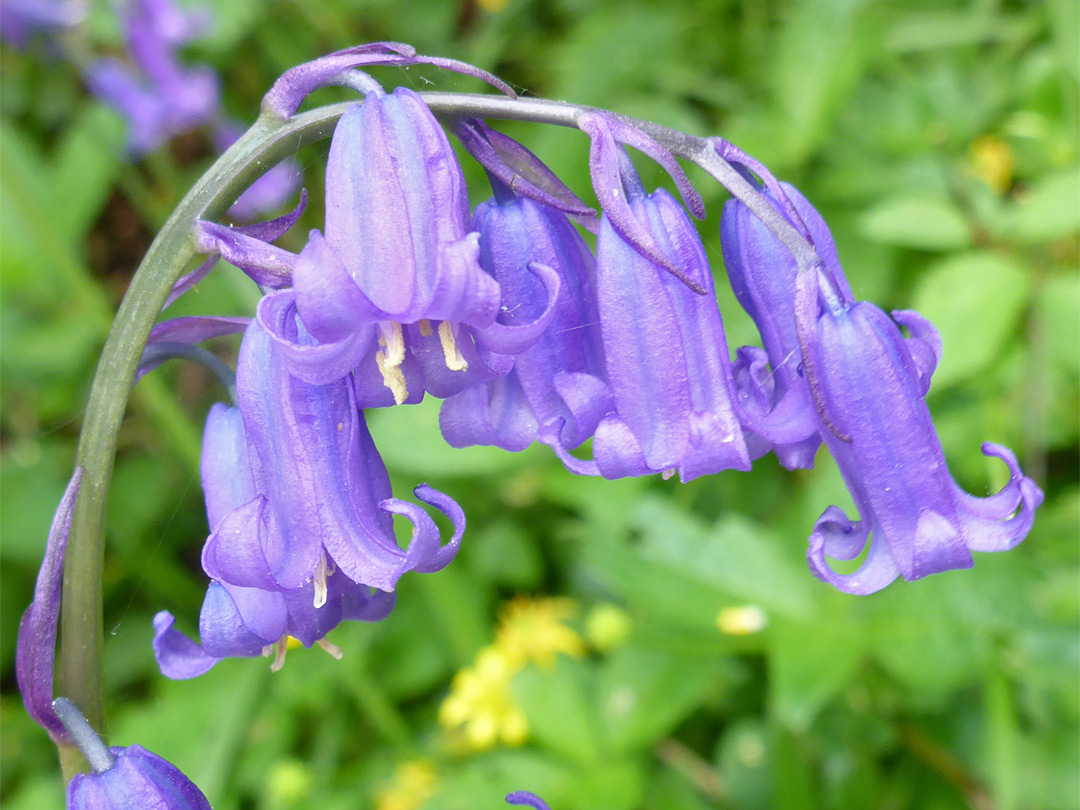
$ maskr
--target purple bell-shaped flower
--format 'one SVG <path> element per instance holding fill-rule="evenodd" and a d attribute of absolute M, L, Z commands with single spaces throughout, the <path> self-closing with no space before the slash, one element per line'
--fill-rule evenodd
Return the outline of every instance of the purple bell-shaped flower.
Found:
<path fill-rule="evenodd" d="M 211 805 L 199 788 L 170 762 L 138 745 L 107 748 L 90 725 L 72 703 L 64 698 L 57 698 L 54 704 L 55 710 L 91 767 L 91 772 L 76 774 L 68 784 L 66 810 L 128 810 L 211 810 Z"/>
<path fill-rule="evenodd" d="M 734 383 L 721 317 L 715 300 L 712 275 L 697 232 L 683 208 L 663 188 L 647 196 L 625 152 L 621 151 L 620 181 L 633 222 L 620 226 L 640 233 L 635 244 L 625 240 L 606 217 L 601 222 L 597 252 L 597 294 L 611 411 L 596 428 L 593 446 L 595 462 L 583 462 L 564 452 L 557 442 L 548 441 L 571 471 L 613 478 L 659 472 L 669 475 L 678 470 L 682 481 L 728 469 L 750 469 L 751 457 L 733 401 Z M 665 265 L 656 264 L 639 246 L 646 243 L 666 257 Z M 683 277 L 705 292 L 699 295 L 682 282 Z"/>
<path fill-rule="evenodd" d="M 335 130 L 327 166 L 326 236 L 314 231 L 292 270 L 296 308 L 307 330 L 323 344 L 341 346 L 339 361 L 354 372 L 361 407 L 418 401 L 425 390 L 443 398 L 507 372 L 510 363 L 496 355 L 514 354 L 536 341 L 551 318 L 559 278 L 553 272 L 539 271 L 551 302 L 533 323 L 510 327 L 496 322 L 500 304 L 499 284 L 480 267 L 479 234 L 468 230 L 469 214 L 467 192 L 461 168 L 443 130 L 419 96 L 404 87 L 387 94 L 376 88 L 343 115 Z"/>
<path fill-rule="evenodd" d="M 577 388 L 584 385 L 586 393 L 597 392 L 604 374 L 595 291 L 595 260 L 584 240 L 562 212 L 513 193 L 504 183 L 492 176 L 495 198 L 478 206 L 471 224 L 480 233 L 481 265 L 499 282 L 502 298 L 499 322 L 509 326 L 536 322 L 548 306 L 548 292 L 533 270 L 537 263 L 558 273 L 560 281 L 553 320 L 534 345 L 513 357 L 513 368 L 507 375 L 469 389 L 443 402 L 439 421 L 445 438 L 455 448 L 475 444 L 495 445 L 511 451 L 520 451 L 536 440 L 540 431 L 565 448 L 575 448 L 590 437 L 611 403 L 578 394 Z"/>
<path fill-rule="evenodd" d="M 173 629 L 173 617 L 164 611 L 155 618 L 155 651 L 162 669 L 170 677 L 185 678 L 201 674 L 222 657 L 258 655 L 277 644 L 277 655 L 283 655 L 285 638 L 291 636 L 308 646 L 322 642 L 326 633 L 344 619 L 379 620 L 391 610 L 396 580 L 407 571 L 433 572 L 447 565 L 457 552 L 464 527 L 464 516 L 454 500 L 426 486 L 417 487 L 417 498 L 446 512 L 456 531 L 448 544 L 440 546 L 438 527 L 421 507 L 392 497 L 389 480 L 356 403 L 351 382 L 345 378 L 317 387 L 290 376 L 279 361 L 279 346 L 256 321 L 249 326 L 241 349 L 237 380 L 239 409 L 216 405 L 208 418 L 201 469 L 211 531 L 201 557 L 205 572 L 213 579 L 200 615 L 201 648 Z M 296 344 L 323 349 L 303 331 L 292 310 L 285 310 L 275 327 Z M 394 538 L 392 515 L 405 515 L 416 527 L 408 549 L 400 550 Z"/>
<path fill-rule="evenodd" d="M 963 491 L 951 477 L 924 398 L 937 355 L 919 353 L 918 348 L 938 344 L 932 326 L 915 313 L 895 311 L 892 319 L 870 302 L 855 302 L 820 266 L 801 272 L 797 281 L 796 318 L 805 345 L 804 360 L 820 423 L 819 432 L 838 464 L 862 518 L 852 522 L 838 507 L 830 506 L 819 519 L 810 538 L 808 560 L 814 575 L 847 593 L 866 594 L 883 588 L 899 575 L 909 581 L 942 571 L 973 566 L 971 551 L 1004 551 L 1025 539 L 1044 494 L 1036 484 L 1022 474 L 1014 454 L 1003 446 L 985 442 L 983 453 L 1003 459 L 1009 469 L 1010 481 L 995 495 L 980 499 Z M 870 541 L 866 559 L 853 574 L 837 574 L 826 559 L 856 559 Z M 913 338 L 906 341 L 896 323 L 911 329 Z"/>

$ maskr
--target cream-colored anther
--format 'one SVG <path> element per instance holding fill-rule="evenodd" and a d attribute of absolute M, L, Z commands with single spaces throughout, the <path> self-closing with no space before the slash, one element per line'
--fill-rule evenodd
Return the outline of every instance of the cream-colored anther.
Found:
<path fill-rule="evenodd" d="M 404 375 L 399 366 L 388 366 L 382 352 L 376 352 L 376 364 L 382 376 L 384 386 L 391 390 L 394 397 L 395 404 L 400 405 L 405 402 L 408 396 L 407 384 Z"/>
<path fill-rule="evenodd" d="M 420 319 L 417 324 L 419 328 L 421 336 L 428 337 L 434 334 L 429 319 Z"/>
<path fill-rule="evenodd" d="M 438 332 L 447 368 L 452 371 L 462 371 L 467 370 L 468 364 L 458 349 L 453 332 L 451 323 L 443 320 L 438 327 Z"/>
<path fill-rule="evenodd" d="M 391 390 L 396 404 L 400 405 L 407 399 L 408 395 L 406 380 L 400 367 L 405 358 L 405 345 L 403 331 L 401 324 L 397 322 L 389 322 L 389 324 L 379 323 L 380 338 L 378 342 L 383 349 L 377 352 L 375 357 L 377 366 L 382 377 L 384 386 Z"/>
<path fill-rule="evenodd" d="M 673 468 L 668 468 L 662 471 L 661 475 L 663 480 L 668 480 L 672 478 L 676 473 L 676 468 L 672 467 Z"/>
<path fill-rule="evenodd" d="M 328 572 L 325 552 L 320 551 L 319 560 L 313 576 L 314 594 L 313 604 L 315 608 L 320 608 L 326 604 L 327 598 L 327 581 Z"/>
<path fill-rule="evenodd" d="M 392 366 L 399 366 L 405 358 L 405 344 L 402 325 L 397 321 L 380 322 L 378 326 L 380 334 L 379 345 L 384 347 L 383 352 L 387 365 Z"/>
<path fill-rule="evenodd" d="M 317 645 L 335 659 L 340 661 L 343 657 L 343 651 L 337 646 L 323 638 L 316 641 Z"/>

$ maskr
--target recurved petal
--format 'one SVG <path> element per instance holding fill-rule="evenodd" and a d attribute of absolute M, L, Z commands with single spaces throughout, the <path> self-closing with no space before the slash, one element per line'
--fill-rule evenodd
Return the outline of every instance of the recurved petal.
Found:
<path fill-rule="evenodd" d="M 703 475 L 714 474 L 722 470 L 731 469 L 750 470 L 751 462 L 741 428 L 737 420 L 723 418 L 712 413 L 695 411 L 690 414 L 690 431 L 688 443 L 678 466 L 680 480 L 685 483 Z"/>
<path fill-rule="evenodd" d="M 557 311 L 556 306 L 561 285 L 560 276 L 556 271 L 544 264 L 534 261 L 527 264 L 529 272 L 541 280 L 547 295 L 547 303 L 541 314 L 533 322 L 511 325 L 507 325 L 494 321 L 484 327 L 474 329 L 477 345 L 481 348 L 502 354 L 519 354 L 534 345 L 549 327 Z"/>
<path fill-rule="evenodd" d="M 480 262 L 479 233 L 470 233 L 459 239 L 439 246 L 436 282 L 430 294 L 430 303 L 413 317 L 401 319 L 409 322 L 422 318 L 453 321 L 477 327 L 485 327 L 493 323 L 498 314 L 500 295 L 498 283 L 482 269 Z"/>
<path fill-rule="evenodd" d="M 277 561 L 268 561 L 265 536 L 269 533 L 267 499 L 260 495 L 224 516 L 209 536 L 204 546 L 201 559 L 202 567 L 209 577 L 231 585 L 268 590 L 281 590 L 274 576 Z"/>
<path fill-rule="evenodd" d="M 596 428 L 602 419 L 614 410 L 615 404 L 611 389 L 604 381 L 593 375 L 579 372 L 558 372 L 553 379 L 553 387 L 570 413 L 570 419 L 566 420 L 559 433 L 561 443 L 564 447 L 575 448 L 595 433 Z"/>
<path fill-rule="evenodd" d="M 164 676 L 171 679 L 182 680 L 198 677 L 211 669 L 220 659 L 208 655 L 199 644 L 193 641 L 174 627 L 175 619 L 169 611 L 161 611 L 155 615 L 153 649 L 158 666 Z"/>
<path fill-rule="evenodd" d="M 308 243 L 297 258 L 293 272 L 293 285 L 297 307 L 304 325 L 313 336 L 325 343 L 338 343 L 369 326 L 377 319 L 378 311 L 361 289 L 339 257 L 326 241 L 318 230 L 310 232 Z"/>
<path fill-rule="evenodd" d="M 811 572 L 821 580 L 843 592 L 855 595 L 866 595 L 880 590 L 896 579 L 900 572 L 890 554 L 887 544 L 877 536 L 871 538 L 867 557 L 857 571 L 846 575 L 838 574 L 831 568 L 826 557 L 826 547 L 835 549 L 837 559 L 851 559 L 858 554 L 848 556 L 851 548 L 855 543 L 861 549 L 868 535 L 867 528 L 861 523 L 851 523 L 837 507 L 830 507 L 819 520 L 810 538 L 807 559 Z M 838 538 L 844 534 L 855 534 L 850 540 Z"/>
<path fill-rule="evenodd" d="M 285 631 L 284 613 L 281 595 L 250 589 L 228 589 L 219 583 L 211 582 L 200 613 L 199 629 L 202 648 L 206 655 L 214 658 L 237 657 L 252 657 L 261 654 L 264 647 L 279 640 Z M 260 616 L 254 627 L 247 625 L 245 614 L 249 617 Z M 256 628 L 268 635 L 258 635 Z M 234 599 L 233 592 L 238 596 L 240 603 Z M 245 606 L 243 611 L 240 607 L 241 602 Z"/>
<path fill-rule="evenodd" d="M 998 493 L 985 498 L 974 497 L 956 486 L 960 518 L 964 526 L 964 539 L 968 548 L 975 551 L 992 552 L 1009 550 L 1025 539 L 1033 524 L 1035 511 L 1043 503 L 1044 493 L 1033 480 L 1023 475 L 1015 455 L 1008 447 L 988 442 L 981 446 L 984 454 L 1002 459 L 1009 468 L 1010 480 Z"/>
<path fill-rule="evenodd" d="M 932 574 L 955 569 L 972 568 L 974 562 L 961 534 L 957 522 L 928 508 L 920 509 L 911 548 L 912 558 L 910 565 L 911 575 L 907 576 L 904 570 L 906 566 L 900 565 L 906 579 L 913 580 Z M 895 555 L 896 544 L 892 544 Z"/>
<path fill-rule="evenodd" d="M 387 511 L 406 516 L 414 525 L 414 535 L 407 552 L 409 568 L 422 573 L 432 573 L 440 570 L 450 563 L 458 552 L 466 524 L 464 512 L 452 498 L 424 484 L 417 487 L 413 492 L 422 502 L 436 507 L 449 518 L 453 527 L 453 533 L 449 541 L 441 546 L 438 528 L 426 512 L 413 504 L 395 499 L 384 500 L 381 507 Z"/>
<path fill-rule="evenodd" d="M 669 463 L 654 467 L 649 464 L 643 453 L 640 442 L 632 429 L 617 414 L 610 414 L 601 421 L 596 429 L 593 441 L 593 450 L 597 470 L 604 478 L 611 479 L 649 474 L 674 468 L 678 462 L 677 458 L 672 459 Z M 685 448 L 685 442 L 678 452 L 680 456 Z"/>
<path fill-rule="evenodd" d="M 327 385 L 346 377 L 359 366 L 374 344 L 376 329 L 374 323 L 343 330 L 341 340 L 327 342 L 300 339 L 296 324 L 296 290 L 282 290 L 265 295 L 258 304 L 257 317 L 260 325 L 275 343 L 277 357 L 290 374 L 312 385 Z M 320 319 L 319 310 L 315 310 L 309 317 L 324 327 L 326 322 Z M 330 330 L 323 329 L 324 334 Z"/>
<path fill-rule="evenodd" d="M 942 341 L 939 332 L 931 322 L 913 310 L 895 310 L 890 314 L 898 324 L 908 330 L 907 344 L 917 369 L 923 396 L 929 390 L 931 377 L 936 369 L 942 355 Z"/>

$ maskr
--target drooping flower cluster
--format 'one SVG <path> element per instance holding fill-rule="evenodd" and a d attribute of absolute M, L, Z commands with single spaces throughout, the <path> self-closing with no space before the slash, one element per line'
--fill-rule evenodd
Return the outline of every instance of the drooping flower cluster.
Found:
<path fill-rule="evenodd" d="M 297 256 L 270 244 L 296 223 L 307 201 L 278 220 L 240 227 L 200 222 L 194 240 L 212 258 L 177 282 L 165 306 L 202 279 L 223 255 L 263 288 L 255 318 L 183 318 L 155 326 L 139 374 L 172 357 L 193 357 L 214 367 L 236 402 L 213 406 L 207 420 L 201 465 L 209 528 L 200 563 L 210 580 L 200 615 L 198 644 L 180 632 L 167 610 L 155 616 L 154 651 L 162 672 L 173 679 L 200 676 L 225 657 L 272 655 L 278 669 L 292 640 L 342 655 L 326 636 L 340 621 L 381 621 L 393 608 L 397 581 L 408 572 L 432 573 L 452 562 L 464 533 L 465 517 L 452 498 L 421 484 L 415 498 L 441 512 L 453 527 L 448 542 L 425 507 L 396 497 L 366 424 L 364 409 L 443 399 L 439 428 L 452 446 L 483 444 L 518 452 L 536 441 L 548 445 L 569 471 L 612 479 L 656 473 L 685 481 L 730 469 L 745 470 L 770 451 L 789 469 L 810 467 L 822 443 L 835 458 L 861 515 L 857 521 L 830 505 L 809 535 L 808 563 L 815 576 L 849 594 L 870 594 L 892 582 L 973 565 L 972 551 L 1006 551 L 1026 538 L 1043 495 L 1007 448 L 986 442 L 982 451 L 1005 462 L 1010 481 L 992 497 L 973 498 L 952 481 L 924 399 L 943 347 L 935 327 L 913 311 L 886 312 L 852 295 L 826 223 L 799 193 L 724 140 L 708 140 L 711 157 L 742 176 L 744 185 L 722 213 L 721 244 L 735 296 L 760 330 L 762 346 L 729 351 L 707 256 L 689 214 L 705 216 L 701 199 L 668 149 L 620 116 L 581 108 L 572 122 L 590 138 L 590 167 L 600 218 L 529 151 L 479 120 L 454 120 L 457 136 L 489 175 L 494 197 L 471 211 L 463 171 L 444 130 L 421 95 L 402 87 L 388 93 L 356 66 L 431 64 L 484 79 L 513 97 L 507 85 L 467 64 L 421 56 L 399 43 L 376 43 L 333 54 L 288 72 L 264 98 L 264 115 L 288 119 L 316 87 L 342 83 L 365 95 L 341 115 L 331 145 L 326 177 L 326 220 Z M 78 469 L 57 512 L 33 602 L 20 623 L 16 676 L 29 713 L 58 741 L 82 746 L 95 773 L 71 781 L 68 807 L 149 806 L 204 809 L 208 801 L 174 766 L 138 746 L 108 750 L 67 700 L 52 700 L 55 639 L 65 542 L 83 472 Z M 166 0 L 131 0 L 126 31 L 137 72 L 116 61 L 91 68 L 90 84 L 131 118 L 133 148 L 146 150 L 180 129 L 218 118 L 215 77 L 182 68 L 173 51 L 198 28 Z M 567 602 L 511 604 L 494 643 L 457 680 L 439 718 L 475 748 L 524 741 L 528 726 L 506 690 L 509 677 L 527 661 L 549 666 L 556 654 L 581 655 L 582 640 L 564 624 Z M 683 201 L 642 184 L 625 146 L 644 152 L 668 171 Z M 235 375 L 195 343 L 244 332 Z M 716 618 L 723 633 L 757 632 L 766 618 L 751 605 Z M 517 791 L 506 801 L 546 810 L 538 796 Z M 395 514 L 413 525 L 404 548 L 396 541 Z M 836 573 L 828 560 L 853 560 L 866 557 L 853 573 Z M 591 461 L 572 453 L 591 439 Z M 578 227 L 597 235 L 594 253 Z M 237 134 L 221 124 L 222 145 Z"/>
<path fill-rule="evenodd" d="M 729 469 L 748 470 L 753 460 L 772 451 L 787 468 L 810 467 L 822 441 L 836 457 L 862 514 L 856 523 L 830 507 L 812 532 L 808 558 L 815 575 L 849 593 L 871 593 L 901 574 L 906 580 L 972 564 L 970 550 L 1003 550 L 1026 537 L 1042 494 L 1006 449 L 987 444 L 986 453 L 1005 459 L 1012 477 L 1001 493 L 981 501 L 960 491 L 949 477 L 924 399 L 941 346 L 935 329 L 915 313 L 896 312 L 891 319 L 871 304 L 853 299 L 828 229 L 819 214 L 794 188 L 778 183 L 764 167 L 721 139 L 710 140 L 717 156 L 763 187 L 755 191 L 810 247 L 813 261 L 800 260 L 742 201 L 728 202 L 721 222 L 721 241 L 732 289 L 761 332 L 763 348 L 741 347 L 732 362 L 704 248 L 685 208 L 665 190 L 646 191 L 624 146 L 632 146 L 665 166 L 691 214 L 704 216 L 700 197 L 666 148 L 613 114 L 584 110 L 575 122 L 590 138 L 590 169 L 603 216 L 598 218 L 527 149 L 477 120 L 458 121 L 454 131 L 489 175 L 495 196 L 470 213 L 462 171 L 444 132 L 421 96 L 403 87 L 389 93 L 353 66 L 427 61 L 502 84 L 472 67 L 417 56 L 407 46 L 383 43 L 343 51 L 291 71 L 268 94 L 263 109 L 288 118 L 317 85 L 346 82 L 366 95 L 340 118 L 329 152 L 325 231 L 314 230 L 298 257 L 269 245 L 267 235 L 201 222 L 198 244 L 227 258 L 271 290 L 258 306 L 258 330 L 281 375 L 276 385 L 336 386 L 350 398 L 350 409 L 418 402 L 426 393 L 444 399 L 439 426 L 450 445 L 488 444 L 516 452 L 536 441 L 549 445 L 572 472 L 613 478 L 658 473 L 687 480 Z M 854 575 L 835 574 L 825 558 L 855 559 L 869 542 L 868 558 Z M 357 582 L 386 589 L 393 581 L 366 579 L 346 564 L 343 570 Z M 293 588 L 315 570 L 311 555 L 287 584 Z M 574 223 L 598 235 L 594 255 Z M 592 461 L 570 453 L 591 438 Z M 245 423 L 249 436 L 269 410 Z"/>

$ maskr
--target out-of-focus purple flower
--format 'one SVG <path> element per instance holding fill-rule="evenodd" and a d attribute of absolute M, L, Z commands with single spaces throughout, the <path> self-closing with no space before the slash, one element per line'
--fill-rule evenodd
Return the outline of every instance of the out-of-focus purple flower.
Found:
<path fill-rule="evenodd" d="M 16 653 L 16 678 L 27 712 L 56 742 L 68 742 L 68 734 L 52 707 L 57 623 L 59 615 L 63 569 L 67 541 L 76 501 L 84 472 L 80 466 L 75 471 L 58 506 L 49 532 L 42 564 L 37 577 L 33 601 L 23 614 L 19 625 Z"/>
<path fill-rule="evenodd" d="M 229 209 L 229 214 L 237 219 L 248 220 L 260 214 L 279 209 L 299 189 L 302 178 L 302 172 L 295 160 L 289 159 L 276 164 L 268 170 L 251 185 Z M 243 133 L 243 128 L 234 123 L 230 122 L 219 127 L 214 137 L 216 149 L 223 151 L 233 144 Z"/>
<path fill-rule="evenodd" d="M 526 791 L 516 791 L 507 795 L 505 799 L 508 804 L 526 806 L 538 810 L 550 810 L 547 804 L 541 799 L 533 793 Z"/>
<path fill-rule="evenodd" d="M 127 40 L 134 66 L 111 58 L 90 64 L 86 73 L 86 81 L 92 92 L 120 111 L 129 120 L 131 150 L 137 154 L 150 151 L 172 136 L 214 120 L 218 115 L 218 80 L 213 71 L 205 67 L 185 69 L 174 54 L 177 45 L 195 35 L 203 25 L 181 12 L 168 0 L 132 0 L 124 9 Z"/>
<path fill-rule="evenodd" d="M 656 472 L 671 474 L 677 470 L 684 481 L 726 469 L 749 469 L 751 458 L 733 403 L 734 382 L 721 318 L 713 292 L 713 278 L 697 232 L 682 207 L 663 189 L 646 196 L 628 157 L 622 151 L 621 175 L 630 214 L 636 224 L 624 224 L 624 228 L 648 234 L 647 242 L 662 251 L 677 274 L 652 261 L 643 251 L 623 238 L 607 217 L 601 222 L 597 253 L 597 290 L 608 387 L 615 407 L 596 428 L 593 445 L 595 463 L 579 461 L 565 453 L 557 443 L 546 440 L 572 471 L 614 478 Z M 706 294 L 698 296 L 679 279 L 686 278 Z"/>
<path fill-rule="evenodd" d="M 405 571 L 433 572 L 447 565 L 456 554 L 464 528 L 464 515 L 453 500 L 425 485 L 416 489 L 417 498 L 444 511 L 454 524 L 453 538 L 441 547 L 438 527 L 423 508 L 392 497 L 388 475 L 371 440 L 348 378 L 316 387 L 289 375 L 279 360 L 280 348 L 256 320 L 249 326 L 241 349 L 237 378 L 239 409 L 215 406 L 208 419 L 201 469 L 211 532 L 203 551 L 202 566 L 212 581 L 200 617 L 201 648 L 174 629 L 172 616 L 163 611 L 155 619 L 155 652 L 164 674 L 181 679 L 203 673 L 223 657 L 256 655 L 277 645 L 278 656 L 283 656 L 285 637 L 292 636 L 307 646 L 323 642 L 324 636 L 343 619 L 380 620 L 391 610 L 396 581 Z M 280 311 L 276 329 L 300 347 L 323 349 L 303 331 L 292 309 Z M 415 525 L 412 540 L 404 551 L 395 542 L 392 515 L 401 514 Z"/>
<path fill-rule="evenodd" d="M 50 31 L 75 25 L 81 22 L 85 15 L 85 3 L 81 0 L 4 0 L 0 5 L 0 38 L 17 46 L 22 47 L 34 33 L 40 31 Z"/>
<path fill-rule="evenodd" d="M 535 262 L 556 270 L 561 280 L 554 318 L 543 335 L 533 346 L 514 356 L 511 373 L 482 385 L 475 386 L 445 401 L 439 416 L 444 437 L 455 448 L 475 444 L 495 445 L 517 452 L 532 443 L 541 429 L 564 448 L 575 448 L 592 435 L 600 419 L 610 410 L 610 398 L 603 397 L 603 358 L 595 293 L 595 261 L 588 247 L 563 213 L 517 195 L 499 180 L 492 178 L 497 196 L 476 209 L 471 226 L 480 233 L 481 264 L 498 282 L 502 295 L 499 322 L 510 325 L 535 321 L 548 305 L 548 291 L 528 267 Z"/>
<path fill-rule="evenodd" d="M 559 277 L 546 269 L 538 271 L 548 290 L 550 304 L 534 323 L 510 326 L 496 322 L 500 300 L 499 284 L 480 267 L 478 233 L 468 231 L 468 199 L 462 171 L 443 130 L 417 93 L 400 87 L 390 95 L 372 89 L 363 104 L 349 108 L 336 127 L 328 158 L 326 235 L 313 231 L 292 272 L 297 311 L 305 326 L 323 344 L 349 344 L 348 365 L 357 374 L 357 392 L 378 391 L 381 383 L 399 404 L 427 390 L 443 398 L 509 369 L 482 353 L 514 354 L 536 341 L 553 315 Z M 411 385 L 406 360 L 411 357 L 423 378 Z M 383 405 L 361 394 L 361 405 Z M 478 362 L 482 363 L 481 374 L 465 374 Z"/>
<path fill-rule="evenodd" d="M 815 576 L 847 593 L 867 594 L 883 588 L 899 575 L 908 581 L 947 570 L 973 566 L 971 551 L 1004 551 L 1025 539 L 1044 493 L 1021 472 L 1014 454 L 1003 446 L 985 443 L 982 452 L 1005 461 L 1011 480 L 995 495 L 978 499 L 961 490 L 951 477 L 924 398 L 936 356 L 920 356 L 912 347 L 938 344 L 933 327 L 916 313 L 896 311 L 892 319 L 870 302 L 853 302 L 849 292 L 821 267 L 801 272 L 797 281 L 796 317 L 804 345 L 804 363 L 820 421 L 819 432 L 836 459 L 862 518 L 853 522 L 835 505 L 824 511 L 811 536 L 807 559 Z M 852 560 L 862 552 L 870 541 L 866 559 L 854 574 L 836 574 L 826 559 Z M 905 340 L 896 323 L 910 328 L 912 340 Z"/>
<path fill-rule="evenodd" d="M 138 745 L 107 748 L 75 706 L 65 698 L 59 698 L 54 702 L 55 710 L 91 767 L 91 772 L 75 774 L 67 788 L 67 810 L 113 810 L 135 808 L 150 810 L 211 810 L 211 805 L 199 788 L 171 763 Z"/>

